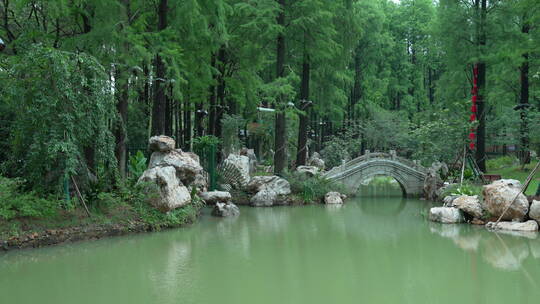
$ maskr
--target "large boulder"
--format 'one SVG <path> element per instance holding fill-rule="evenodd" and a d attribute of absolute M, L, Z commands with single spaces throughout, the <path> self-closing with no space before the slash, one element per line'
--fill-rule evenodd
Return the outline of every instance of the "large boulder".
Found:
<path fill-rule="evenodd" d="M 251 206 L 258 207 L 268 207 L 273 206 L 277 204 L 280 204 L 281 199 L 280 201 L 279 195 L 274 191 L 269 189 L 263 189 L 255 194 L 250 200 L 250 202 Z"/>
<path fill-rule="evenodd" d="M 439 174 L 434 168 L 429 168 L 424 181 L 424 183 L 423 190 L 425 198 L 432 201 L 436 201 L 438 198 L 438 190 L 443 186 L 443 182 Z"/>
<path fill-rule="evenodd" d="M 151 197 L 150 202 L 155 208 L 163 212 L 167 212 L 190 203 L 191 199 L 190 193 L 186 187 L 182 184 L 181 184 L 176 175 L 176 169 L 171 166 L 165 166 L 163 167 L 156 167 L 146 170 L 140 178 L 138 182 L 141 183 L 149 183 L 149 185 L 155 186 L 158 191 L 158 197 Z"/>
<path fill-rule="evenodd" d="M 253 193 L 257 193 L 250 199 L 250 204 L 253 206 L 269 206 L 285 204 L 287 203 L 285 196 L 291 193 L 290 185 L 288 181 L 277 176 L 254 176 L 246 187 L 246 191 Z"/>
<path fill-rule="evenodd" d="M 523 221 L 527 214 L 528 213 L 529 205 L 527 198 L 523 194 L 519 194 L 521 189 L 521 184 L 518 180 L 505 179 L 501 179 L 483 187 L 484 208 L 491 215 L 495 217 L 499 217 L 507 207 L 511 204 L 502 219 L 511 221 L 516 220 Z M 517 195 L 517 199 L 513 202 Z"/>
<path fill-rule="evenodd" d="M 230 202 L 232 199 L 232 197 L 230 193 L 225 191 L 211 191 L 209 192 L 203 192 L 199 194 L 200 198 L 207 204 L 226 203 Z"/>
<path fill-rule="evenodd" d="M 512 231 L 533 232 L 538 231 L 539 227 L 537 222 L 533 220 L 528 220 L 530 221 L 522 222 L 498 222 L 500 223 L 493 222 L 489 222 L 486 224 L 486 228 L 494 230 L 508 230 Z"/>
<path fill-rule="evenodd" d="M 315 152 L 309 159 L 308 158 L 307 165 L 317 167 L 320 171 L 324 171 L 325 167 L 325 163 L 320 156 L 319 153 Z"/>
<path fill-rule="evenodd" d="M 439 201 L 444 201 L 445 198 L 449 196 L 445 196 L 445 193 L 446 195 L 448 189 L 450 189 L 457 186 L 455 185 L 457 184 L 449 183 L 444 183 L 442 187 L 441 187 L 435 192 L 436 198 Z"/>
<path fill-rule="evenodd" d="M 531 205 L 530 206 L 529 217 L 534 220 L 535 220 L 540 223 L 540 201 L 534 200 L 533 200 Z"/>
<path fill-rule="evenodd" d="M 224 183 L 228 184 L 236 188 L 243 188 L 250 180 L 250 160 L 248 156 L 234 154 L 230 154 L 220 165 L 219 171 Z"/>
<path fill-rule="evenodd" d="M 175 141 L 173 138 L 166 136 L 162 135 L 160 136 L 154 136 L 149 139 L 149 150 L 153 152 L 167 152 L 171 151 L 175 149 Z"/>
<path fill-rule="evenodd" d="M 343 204 L 346 197 L 346 196 L 341 194 L 337 192 L 329 192 L 325 195 L 324 200 L 325 204 Z"/>
<path fill-rule="evenodd" d="M 430 209 L 429 216 L 429 220 L 434 222 L 438 222 L 447 224 L 464 222 L 462 211 L 456 208 L 450 207 L 435 207 Z"/>
<path fill-rule="evenodd" d="M 251 180 L 246 187 L 247 192 L 255 193 L 259 192 L 263 190 L 270 190 L 274 192 L 278 195 L 289 195 L 291 192 L 290 185 L 288 181 L 284 179 L 277 176 L 254 176 Z"/>
<path fill-rule="evenodd" d="M 214 207 L 212 213 L 213 216 L 224 217 L 229 217 L 236 216 L 240 215 L 240 211 L 238 207 L 235 205 L 231 203 L 222 203 L 218 202 Z"/>
<path fill-rule="evenodd" d="M 250 174 L 254 174 L 256 170 L 258 162 L 254 149 L 250 149 L 244 148 L 240 151 L 240 155 L 245 156 L 247 156 L 249 159 L 249 168 Z"/>
<path fill-rule="evenodd" d="M 484 210 L 477 195 L 473 196 L 461 195 L 452 201 L 451 205 L 476 218 L 482 218 L 484 214 Z"/>
<path fill-rule="evenodd" d="M 152 153 L 149 164 L 149 168 L 171 166 L 175 168 L 177 177 L 186 185 L 193 183 L 196 179 L 198 175 L 203 175 L 203 169 L 196 154 L 185 152 L 179 149 L 178 149 L 167 152 L 156 152 Z"/>
<path fill-rule="evenodd" d="M 311 177 L 312 177 L 318 174 L 320 169 L 314 166 L 298 166 L 296 170 L 296 172 L 297 172 L 306 176 Z"/>
<path fill-rule="evenodd" d="M 443 202 L 445 207 L 451 207 L 454 200 L 458 198 L 460 196 L 458 195 L 449 195 L 443 198 Z"/>

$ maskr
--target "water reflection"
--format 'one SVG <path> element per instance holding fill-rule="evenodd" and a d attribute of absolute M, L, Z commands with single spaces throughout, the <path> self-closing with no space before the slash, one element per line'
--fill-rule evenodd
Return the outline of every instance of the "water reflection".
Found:
<path fill-rule="evenodd" d="M 511 271 L 519 270 L 522 266 L 524 260 L 531 254 L 536 259 L 540 258 L 540 244 L 537 239 L 537 233 L 509 231 L 496 231 L 498 232 L 487 231 L 484 227 L 461 224 L 446 224 L 430 223 L 430 231 L 442 237 L 451 239 L 456 246 L 463 250 L 471 252 L 481 252 L 482 258 L 492 266 L 499 269 Z"/>
<path fill-rule="evenodd" d="M 428 208 L 427 202 L 403 199 L 399 196 L 385 199 L 364 197 L 350 199 L 344 206 L 329 206 L 317 205 L 301 207 L 242 208 L 240 217 L 222 219 L 209 216 L 209 209 L 205 211 L 199 222 L 190 227 L 158 233 L 122 237 L 90 242 L 71 244 L 40 250 L 13 252 L 0 256 L 0 293 L 5 303 L 116 303 L 223 303 L 357 303 L 360 297 L 371 303 L 454 303 L 456 290 L 460 291 L 460 303 L 535 303 L 540 296 L 533 277 L 539 276 L 540 240 L 488 232 L 484 228 L 467 225 L 444 225 L 427 222 L 420 214 Z M 519 285 L 523 290 L 501 293 L 499 288 L 510 284 Z M 26 292 L 31 285 L 34 292 Z"/>

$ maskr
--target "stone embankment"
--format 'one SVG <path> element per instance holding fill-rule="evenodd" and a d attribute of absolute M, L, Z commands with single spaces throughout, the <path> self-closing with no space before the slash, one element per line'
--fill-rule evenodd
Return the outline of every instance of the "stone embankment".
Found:
<path fill-rule="evenodd" d="M 529 201 L 526 196 L 521 193 L 522 184 L 519 181 L 510 179 L 502 179 L 492 182 L 491 184 L 483 186 L 482 196 L 452 195 L 442 198 L 445 206 L 431 208 L 429 215 L 430 221 L 445 223 L 457 223 L 466 222 L 479 225 L 484 225 L 491 230 L 517 231 L 526 232 L 535 232 L 539 230 L 540 214 L 540 201 L 535 200 Z M 499 218 L 502 219 L 497 223 Z"/>

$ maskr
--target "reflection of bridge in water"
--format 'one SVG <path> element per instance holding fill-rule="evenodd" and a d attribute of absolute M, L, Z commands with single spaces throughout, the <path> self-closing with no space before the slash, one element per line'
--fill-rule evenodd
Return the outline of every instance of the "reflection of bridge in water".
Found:
<path fill-rule="evenodd" d="M 389 153 L 371 153 L 367 150 L 366 154 L 352 160 L 332 169 L 323 175 L 324 177 L 341 183 L 345 185 L 351 193 L 356 193 L 364 180 L 377 176 L 389 176 L 395 179 L 399 184 L 403 192 L 404 196 L 418 196 L 422 195 L 424 182 L 426 176 L 427 170 L 415 161 L 413 161 L 397 156 L 394 150 Z"/>

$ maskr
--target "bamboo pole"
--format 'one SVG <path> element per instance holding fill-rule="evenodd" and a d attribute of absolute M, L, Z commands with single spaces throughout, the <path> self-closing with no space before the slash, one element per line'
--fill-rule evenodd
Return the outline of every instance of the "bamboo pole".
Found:
<path fill-rule="evenodd" d="M 72 175 L 71 178 L 71 179 L 74 185 L 79 198 L 81 201 L 88 217 L 91 217 L 91 215 L 84 200 L 84 199 L 81 194 L 77 184 Z"/>
<path fill-rule="evenodd" d="M 467 148 L 465 144 L 463 151 L 463 155 L 462 164 L 461 174 L 460 185 L 464 184 L 463 183 L 464 175 L 465 164 L 466 160 L 466 148 Z"/>

